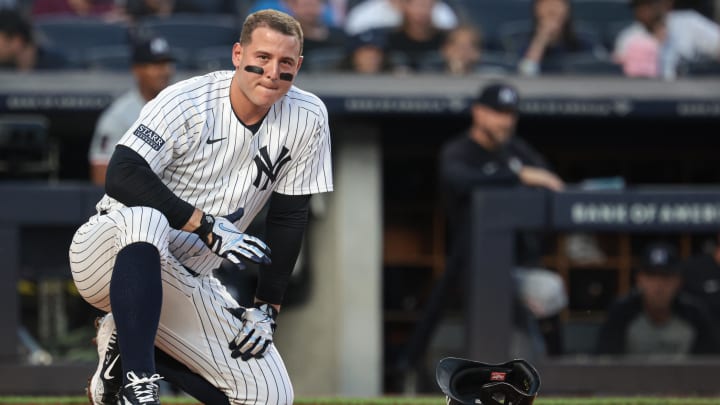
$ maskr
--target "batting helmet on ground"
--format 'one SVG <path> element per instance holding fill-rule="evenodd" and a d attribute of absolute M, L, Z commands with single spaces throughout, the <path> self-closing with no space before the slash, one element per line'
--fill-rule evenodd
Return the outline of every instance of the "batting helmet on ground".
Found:
<path fill-rule="evenodd" d="M 531 405 L 537 395 L 540 385 L 540 377 L 536 369 L 525 360 L 519 359 L 500 364 L 488 364 L 464 359 L 448 357 L 441 360 L 436 369 L 436 379 L 439 386 L 446 396 L 448 405 Z"/>

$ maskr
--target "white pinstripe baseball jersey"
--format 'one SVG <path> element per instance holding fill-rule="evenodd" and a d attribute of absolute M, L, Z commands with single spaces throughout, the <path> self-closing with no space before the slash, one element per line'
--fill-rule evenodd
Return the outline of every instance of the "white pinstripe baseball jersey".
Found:
<path fill-rule="evenodd" d="M 293 87 L 273 105 L 255 133 L 243 125 L 232 110 L 229 93 L 234 71 L 220 71 L 182 81 L 167 88 L 145 106 L 138 119 L 118 142 L 140 154 L 169 189 L 182 199 L 207 213 L 225 216 L 243 207 L 246 215 L 235 223 L 243 231 L 274 192 L 291 195 L 313 194 L 332 190 L 329 123 L 325 106 L 317 96 Z M 239 306 L 210 271 L 219 267 L 222 259 L 208 249 L 196 234 L 170 228 L 163 214 L 149 207 L 126 207 L 106 194 L 96 206 L 100 214 L 94 216 L 77 230 L 70 248 L 71 270 L 78 290 L 86 301 L 100 309 L 111 310 L 109 293 L 115 258 L 119 251 L 132 243 L 145 242 L 157 247 L 161 258 L 163 293 L 162 309 L 155 344 L 225 393 L 232 404 L 288 404 L 293 402 L 292 384 L 279 354 L 272 344 L 263 357 L 246 361 L 231 358 L 227 345 L 241 327 L 240 321 L 224 309 Z"/>
<path fill-rule="evenodd" d="M 273 192 L 291 195 L 311 194 L 332 191 L 332 181 L 329 126 L 326 108 L 318 97 L 293 86 L 286 95 L 272 106 L 258 131 L 254 134 L 241 123 L 232 110 L 229 95 L 233 71 L 218 71 L 179 82 L 165 89 L 144 107 L 139 118 L 118 143 L 131 148 L 144 157 L 152 169 L 177 196 L 207 213 L 215 215 L 226 215 L 242 207 L 246 213 L 236 224 L 240 230 L 245 230 Z M 196 235 L 183 232 L 172 232 L 172 253 L 185 265 L 199 272 L 204 272 L 218 267 L 221 259 L 207 250 Z M 98 203 L 97 209 L 109 211 L 124 206 L 107 195 Z M 204 248 L 207 254 L 197 255 Z M 178 241 L 182 237 L 187 241 Z"/>

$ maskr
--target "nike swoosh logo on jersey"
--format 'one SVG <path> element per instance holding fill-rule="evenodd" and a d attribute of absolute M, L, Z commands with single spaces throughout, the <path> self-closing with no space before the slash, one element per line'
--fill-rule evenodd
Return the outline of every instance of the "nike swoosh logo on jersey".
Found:
<path fill-rule="evenodd" d="M 215 139 L 209 139 L 205 142 L 208 144 L 212 144 L 223 140 L 227 138 L 225 137 L 221 138 Z"/>
<path fill-rule="evenodd" d="M 116 355 L 103 374 L 103 378 L 107 380 L 115 379 L 113 378 L 116 376 L 111 375 L 110 372 L 119 358 L 119 355 Z"/>

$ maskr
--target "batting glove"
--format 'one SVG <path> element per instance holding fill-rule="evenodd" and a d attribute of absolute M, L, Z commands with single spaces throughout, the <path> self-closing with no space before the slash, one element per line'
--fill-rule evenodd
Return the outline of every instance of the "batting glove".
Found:
<path fill-rule="evenodd" d="M 231 214 L 226 217 L 215 217 L 209 214 L 203 214 L 201 221 L 201 226 L 195 231 L 211 250 L 216 254 L 231 261 L 241 268 L 245 267 L 240 258 L 244 258 L 258 264 L 269 264 L 271 261 L 269 257 L 270 251 L 269 247 L 259 239 L 241 232 L 233 223 L 241 218 L 244 212 L 241 207 L 237 212 Z"/>
<path fill-rule="evenodd" d="M 261 358 L 264 354 L 269 346 L 272 342 L 273 333 L 276 327 L 275 319 L 277 315 L 277 311 L 269 304 L 258 304 L 253 308 L 245 308 L 241 307 L 228 309 L 232 314 L 242 320 L 242 325 L 238 333 L 233 340 L 228 343 L 232 358 L 240 358 L 244 361 L 254 358 Z"/>

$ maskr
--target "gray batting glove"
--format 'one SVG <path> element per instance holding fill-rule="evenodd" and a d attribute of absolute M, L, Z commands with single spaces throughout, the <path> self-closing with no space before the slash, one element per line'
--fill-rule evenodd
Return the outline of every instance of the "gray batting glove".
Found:
<path fill-rule="evenodd" d="M 276 327 L 275 319 L 277 312 L 270 304 L 261 304 L 254 308 L 245 308 L 241 307 L 228 309 L 233 315 L 242 320 L 242 325 L 238 333 L 233 340 L 228 343 L 232 358 L 240 358 L 244 361 L 254 358 L 261 358 L 272 343 L 272 339 L 273 333 Z"/>
<path fill-rule="evenodd" d="M 202 219 L 200 228 L 196 231 L 212 251 L 216 254 L 231 261 L 240 267 L 245 268 L 240 258 L 244 258 L 258 264 L 268 264 L 272 262 L 269 257 L 270 251 L 268 246 L 258 238 L 246 234 L 240 231 L 233 223 L 242 217 L 243 213 L 242 207 L 236 212 L 231 214 L 226 217 L 215 217 L 209 214 L 204 214 Z M 209 228 L 210 232 L 205 233 Z"/>

